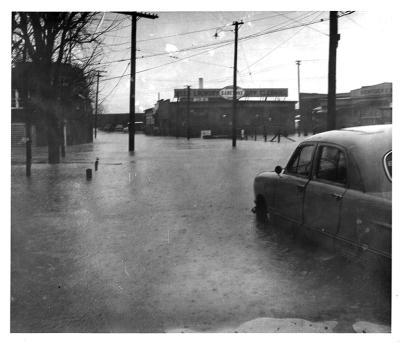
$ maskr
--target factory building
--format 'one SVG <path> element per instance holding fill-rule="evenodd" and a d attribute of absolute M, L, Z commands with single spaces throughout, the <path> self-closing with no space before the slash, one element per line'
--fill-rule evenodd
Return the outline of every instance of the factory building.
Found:
<path fill-rule="evenodd" d="M 199 88 L 192 89 L 174 89 L 174 99 L 159 100 L 154 108 L 146 110 L 145 132 L 157 135 L 185 137 L 189 129 L 191 137 L 200 137 L 202 133 L 207 132 L 216 137 L 232 136 L 232 86 L 228 86 L 221 89 L 213 88 L 203 88 L 203 79 L 199 79 Z M 284 134 L 293 134 L 294 130 L 295 101 L 287 101 L 288 89 L 282 88 L 254 88 L 244 89 L 237 87 L 237 97 L 240 98 L 237 103 L 237 136 L 243 129 L 248 135 L 274 134 L 279 131 Z"/>
<path fill-rule="evenodd" d="M 364 86 L 358 89 L 354 89 L 347 93 L 338 93 L 336 96 L 336 127 L 340 128 L 364 125 L 383 124 L 392 123 L 392 83 L 388 82 L 369 86 Z M 300 100 L 301 126 L 304 133 L 312 133 L 321 132 L 326 130 L 327 117 L 327 95 L 314 93 L 300 93 Z"/>

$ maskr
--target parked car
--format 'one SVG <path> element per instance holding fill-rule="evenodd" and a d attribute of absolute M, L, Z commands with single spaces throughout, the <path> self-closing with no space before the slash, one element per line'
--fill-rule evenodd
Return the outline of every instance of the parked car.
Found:
<path fill-rule="evenodd" d="M 110 132 L 114 130 L 114 126 L 111 124 L 105 124 L 103 128 L 103 132 L 104 131 Z"/>
<path fill-rule="evenodd" d="M 274 172 L 262 172 L 254 180 L 255 212 L 259 221 L 267 222 L 279 219 L 294 226 L 312 238 L 331 247 L 339 248 L 343 252 L 358 256 L 378 257 L 382 260 L 391 264 L 391 249 L 392 227 L 391 223 L 392 203 L 392 125 L 378 125 L 350 128 L 325 132 L 312 136 L 301 142 L 292 155 L 285 168 L 277 166 Z"/>
<path fill-rule="evenodd" d="M 122 124 L 118 124 L 116 125 L 114 130 L 117 131 L 122 132 L 124 127 L 123 126 Z"/>

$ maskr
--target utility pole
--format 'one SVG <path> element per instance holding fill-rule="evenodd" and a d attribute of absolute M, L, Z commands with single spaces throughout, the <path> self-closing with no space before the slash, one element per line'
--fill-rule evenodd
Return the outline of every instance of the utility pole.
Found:
<path fill-rule="evenodd" d="M 301 125 L 304 126 L 304 118 L 302 118 L 301 113 L 300 96 L 300 66 L 301 62 L 300 60 L 296 60 L 297 68 L 298 86 L 298 113 L 300 120 L 301 121 L 296 123 L 299 125 L 300 122 L 300 126 Z M 300 128 L 298 128 L 298 132 L 300 132 Z"/>
<path fill-rule="evenodd" d="M 187 135 L 187 140 L 190 140 L 190 87 L 188 84 L 187 89 L 187 112 L 186 117 Z"/>
<path fill-rule="evenodd" d="M 300 114 L 300 66 L 301 62 L 300 60 L 296 60 L 297 68 L 298 84 L 298 98 L 299 104 L 298 109 Z"/>
<path fill-rule="evenodd" d="M 232 103 L 233 107 L 232 116 L 232 147 L 235 148 L 236 146 L 236 128 L 237 106 L 237 57 L 238 35 L 238 26 L 243 24 L 243 21 L 237 22 L 239 21 L 235 21 L 232 25 L 235 27 L 235 35 L 234 54 L 234 58 L 233 79 L 233 96 Z"/>
<path fill-rule="evenodd" d="M 95 113 L 94 130 L 94 134 L 95 140 L 97 137 L 97 129 L 98 111 L 98 103 L 99 85 L 100 71 L 98 71 L 97 74 L 97 83 L 96 90 L 95 107 Z"/>
<path fill-rule="evenodd" d="M 330 11 L 330 29 L 329 52 L 329 58 L 328 81 L 328 105 L 327 118 L 327 130 L 334 130 L 336 126 L 336 58 L 338 42 L 341 36 L 338 33 L 338 11 Z"/>
<path fill-rule="evenodd" d="M 131 16 L 132 21 L 131 36 L 131 69 L 130 88 L 129 123 L 129 151 L 135 151 L 135 94 L 136 60 L 136 21 L 141 18 L 155 19 L 158 18 L 158 15 L 154 14 L 139 12 L 117 12 L 119 13 Z"/>

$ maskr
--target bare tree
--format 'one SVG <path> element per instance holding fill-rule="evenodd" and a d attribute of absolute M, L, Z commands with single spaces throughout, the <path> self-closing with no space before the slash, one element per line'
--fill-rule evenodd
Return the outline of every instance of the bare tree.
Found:
<path fill-rule="evenodd" d="M 56 115 L 54 110 L 59 98 L 59 87 L 61 80 L 61 68 L 63 64 L 74 65 L 82 70 L 85 78 L 84 82 L 89 86 L 95 82 L 96 69 L 102 57 L 102 35 L 113 30 L 120 24 L 115 20 L 104 26 L 104 14 L 84 12 L 12 12 L 12 60 L 14 65 L 20 62 L 30 62 L 36 71 L 35 76 L 40 79 L 38 93 L 41 99 L 37 103 L 47 123 L 48 158 L 50 163 L 58 163 L 60 147 L 60 120 Z M 83 80 L 76 80 L 77 84 Z"/>

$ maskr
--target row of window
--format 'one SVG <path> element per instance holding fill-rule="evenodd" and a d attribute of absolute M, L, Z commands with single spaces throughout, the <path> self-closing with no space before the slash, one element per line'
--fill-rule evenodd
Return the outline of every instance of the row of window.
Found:
<path fill-rule="evenodd" d="M 336 147 L 330 146 L 320 146 L 318 149 L 315 176 L 316 178 L 342 184 L 346 184 L 346 179 L 347 171 L 345 155 L 343 151 Z M 312 161 L 315 147 L 314 145 L 306 145 L 298 148 L 288 165 L 286 171 L 291 174 L 295 174 L 300 176 L 307 177 L 310 175 L 312 165 Z"/>

